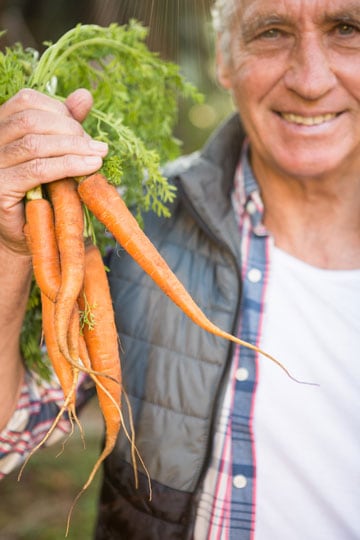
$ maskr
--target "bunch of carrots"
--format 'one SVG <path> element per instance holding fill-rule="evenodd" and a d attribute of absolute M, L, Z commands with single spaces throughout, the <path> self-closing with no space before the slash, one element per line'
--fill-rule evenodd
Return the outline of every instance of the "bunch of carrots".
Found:
<path fill-rule="evenodd" d="M 79 372 L 84 370 L 95 382 L 99 404 L 104 418 L 106 430 L 105 444 L 102 452 L 76 500 L 89 485 L 100 465 L 113 449 L 122 423 L 120 403 L 122 387 L 118 340 L 111 298 L 105 269 L 100 251 L 84 234 L 84 206 L 101 222 L 117 241 L 183 312 L 202 328 L 218 336 L 260 352 L 278 364 L 292 378 L 288 371 L 275 359 L 255 346 L 225 332 L 212 323 L 200 309 L 143 231 L 117 191 L 101 173 L 79 179 L 66 179 L 52 182 L 29 193 L 26 205 L 26 218 L 25 233 L 32 256 L 34 276 L 41 292 L 43 325 L 43 331 L 49 356 L 64 393 L 64 405 L 46 437 L 52 432 L 61 416 L 66 410 L 70 419 L 78 423 L 76 415 L 76 389 Z M 138 453 L 141 463 L 145 467 Z"/>

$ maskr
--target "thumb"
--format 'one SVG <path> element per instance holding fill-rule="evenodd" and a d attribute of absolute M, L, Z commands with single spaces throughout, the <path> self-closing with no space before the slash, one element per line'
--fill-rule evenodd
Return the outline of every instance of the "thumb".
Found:
<path fill-rule="evenodd" d="M 84 121 L 90 110 L 93 104 L 93 99 L 91 93 L 87 90 L 82 88 L 75 91 L 68 96 L 65 102 L 65 104 L 71 114 L 76 120 L 80 122 Z"/>

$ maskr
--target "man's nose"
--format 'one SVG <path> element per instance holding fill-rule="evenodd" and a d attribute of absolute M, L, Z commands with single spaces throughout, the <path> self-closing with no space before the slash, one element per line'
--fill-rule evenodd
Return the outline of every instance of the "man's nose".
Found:
<path fill-rule="evenodd" d="M 321 41 L 321 39 L 317 36 L 310 33 L 302 36 L 294 46 L 291 56 L 290 65 L 285 74 L 284 78 L 284 82 L 287 88 L 291 90 L 306 100 L 316 101 L 325 95 L 336 85 L 337 79 L 330 63 L 329 52 Z"/>

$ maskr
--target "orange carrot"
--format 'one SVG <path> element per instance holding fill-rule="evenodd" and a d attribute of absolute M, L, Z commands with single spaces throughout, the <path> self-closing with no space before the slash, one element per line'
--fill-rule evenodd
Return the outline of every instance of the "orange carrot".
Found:
<path fill-rule="evenodd" d="M 27 201 L 25 206 L 26 220 L 24 231 L 28 246 L 32 256 L 32 262 L 35 279 L 42 293 L 54 302 L 60 286 L 60 265 L 59 254 L 55 235 L 53 210 L 49 201 L 43 198 L 36 199 Z"/>
<path fill-rule="evenodd" d="M 81 202 L 77 193 L 75 180 L 65 179 L 53 182 L 47 185 L 48 192 L 54 209 L 56 238 L 60 256 L 61 278 L 60 288 L 56 299 L 55 318 L 55 325 L 59 349 L 67 359 L 71 359 L 68 347 L 67 338 L 71 315 L 82 287 L 84 270 L 83 213 Z M 71 358 L 77 362 L 78 358 Z"/>
<path fill-rule="evenodd" d="M 109 287 L 101 255 L 97 247 L 91 245 L 86 248 L 85 263 L 84 286 L 83 292 L 79 297 L 79 305 L 81 310 L 86 310 L 85 301 L 89 305 L 92 316 L 92 325 L 83 324 L 83 332 L 91 364 L 91 368 L 95 371 L 111 377 L 97 376 L 113 399 L 112 401 L 102 389 L 97 388 L 99 401 L 104 417 L 106 428 L 106 443 L 102 454 L 98 461 L 98 465 L 109 454 L 114 445 L 120 426 L 120 417 L 119 412 L 113 401 L 120 406 L 121 388 L 121 372 L 118 345 L 118 339 Z"/>
<path fill-rule="evenodd" d="M 92 319 L 92 325 L 84 324 L 83 328 L 84 342 L 80 341 L 80 355 L 84 364 L 97 372 L 103 373 L 108 376 L 92 376 L 95 382 L 100 407 L 104 418 L 106 431 L 105 444 L 101 454 L 95 464 L 86 482 L 72 504 L 68 517 L 67 530 L 66 534 L 68 533 L 72 509 L 83 492 L 88 488 L 101 464 L 113 449 L 120 429 L 122 417 L 120 408 L 121 390 L 121 372 L 118 348 L 118 339 L 109 287 L 101 255 L 97 247 L 91 245 L 86 247 L 84 282 L 83 291 L 79 297 L 79 306 L 82 311 L 87 310 L 87 303 L 90 308 Z"/>
<path fill-rule="evenodd" d="M 67 406 L 70 420 L 76 418 L 74 384 L 78 377 L 78 372 L 66 359 L 58 348 L 57 339 L 54 322 L 55 322 L 55 305 L 46 295 L 42 294 L 41 298 L 42 304 L 42 322 L 45 341 L 48 354 L 55 373 L 59 381 L 64 394 L 65 399 L 70 396 L 70 392 L 74 392 Z"/>
<path fill-rule="evenodd" d="M 26 222 L 24 230 L 31 253 L 34 275 L 41 292 L 42 316 L 42 326 L 48 354 L 53 368 L 63 392 L 70 421 L 77 419 L 75 409 L 75 396 L 74 391 L 78 372 L 64 357 L 58 348 L 54 325 L 55 321 L 55 301 L 61 284 L 60 261 L 55 233 L 53 209 L 49 201 L 43 198 L 38 198 L 26 201 Z"/>
<path fill-rule="evenodd" d="M 76 359 L 76 364 L 80 366 L 79 361 L 79 351 L 80 329 L 80 317 L 79 310 L 77 302 L 75 303 L 70 319 L 68 330 L 67 340 L 70 356 L 72 359 Z"/>
<path fill-rule="evenodd" d="M 61 283 L 60 258 L 55 231 L 54 216 L 52 207 L 49 201 L 43 198 L 36 198 L 26 202 L 25 210 L 26 214 L 26 222 L 24 227 L 24 231 L 26 238 L 32 257 L 32 261 L 35 279 L 40 289 L 41 293 L 53 302 L 56 302 Z M 71 364 L 73 368 L 82 370 L 93 374 L 93 370 L 85 368 L 79 364 L 78 360 L 77 349 L 73 347 L 72 357 L 67 357 L 67 362 Z M 44 305 L 42 307 L 43 319 L 52 318 L 52 312 L 54 308 L 49 302 L 45 301 L 41 303 L 49 307 L 50 313 L 44 312 Z M 65 396 L 67 396 L 67 386 L 62 387 Z M 76 330 L 69 335 L 76 339 Z M 78 310 L 77 303 L 74 309 Z M 55 324 L 55 320 L 52 320 L 52 324 Z M 73 312 L 72 317 L 77 315 Z M 52 360 L 50 353 L 50 360 Z"/>
<path fill-rule="evenodd" d="M 57 377 L 64 395 L 64 402 L 46 434 L 38 444 L 29 453 L 20 469 L 18 476 L 19 481 L 25 468 L 30 459 L 40 447 L 44 445 L 54 431 L 65 412 L 67 412 L 72 428 L 75 421 L 79 427 L 82 434 L 82 428 L 77 416 L 76 409 L 76 388 L 79 370 L 72 367 L 62 354 L 58 347 L 54 324 L 55 316 L 55 304 L 43 293 L 41 293 L 42 313 L 42 321 L 43 329 L 47 350 L 52 366 Z"/>
<path fill-rule="evenodd" d="M 195 302 L 189 293 L 170 268 L 153 244 L 141 229 L 134 217 L 128 209 L 115 187 L 109 184 L 103 175 L 96 173 L 79 181 L 78 190 L 81 199 L 98 220 L 103 223 L 119 243 L 133 258 L 175 304 L 199 326 L 211 333 L 251 349 L 262 354 L 274 362 L 284 370 L 288 376 L 298 382 L 278 360 L 256 346 L 242 340 L 224 331 L 211 322 Z"/>

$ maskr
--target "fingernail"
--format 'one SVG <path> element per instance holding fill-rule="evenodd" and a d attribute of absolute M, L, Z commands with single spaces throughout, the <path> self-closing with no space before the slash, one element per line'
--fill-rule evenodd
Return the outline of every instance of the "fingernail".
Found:
<path fill-rule="evenodd" d="M 93 156 L 86 156 L 83 158 L 85 163 L 90 166 L 99 167 L 102 165 L 102 161 L 101 157 Z"/>
<path fill-rule="evenodd" d="M 108 149 L 108 144 L 104 142 L 95 140 L 94 141 L 93 139 L 89 141 L 89 148 L 94 151 L 104 153 L 102 152 L 106 152 Z"/>

